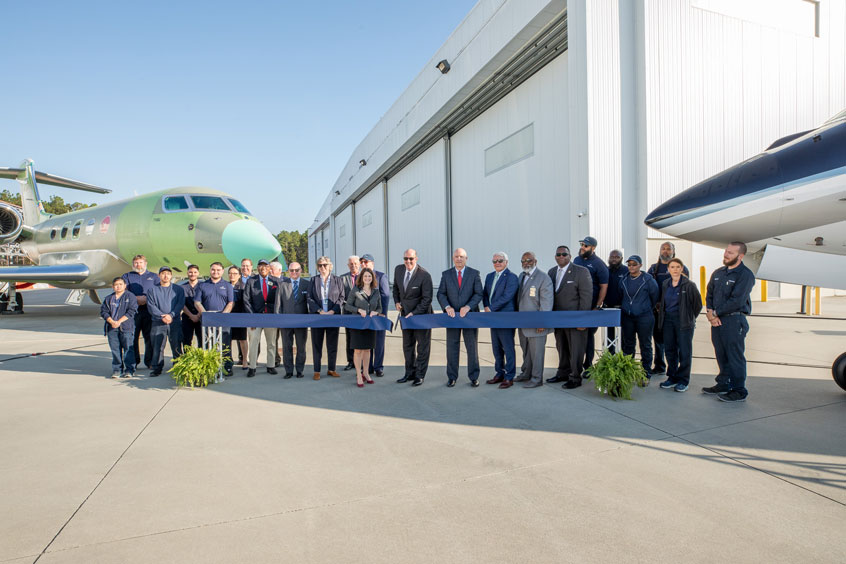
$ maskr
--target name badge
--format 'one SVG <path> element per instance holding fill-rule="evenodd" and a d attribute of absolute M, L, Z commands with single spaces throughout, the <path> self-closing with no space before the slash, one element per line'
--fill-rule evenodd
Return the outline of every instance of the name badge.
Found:
<path fill-rule="evenodd" d="M 532 286 L 529 290 L 529 296 L 531 297 L 535 297 L 537 292 L 536 291 L 536 287 Z"/>

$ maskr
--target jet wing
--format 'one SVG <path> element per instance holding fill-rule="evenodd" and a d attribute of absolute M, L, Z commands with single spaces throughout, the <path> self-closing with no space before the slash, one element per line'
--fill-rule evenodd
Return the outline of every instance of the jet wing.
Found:
<path fill-rule="evenodd" d="M 83 264 L 76 264 L 74 265 L 21 266 L 11 267 L 0 267 L 0 282 L 40 282 L 77 283 L 85 281 L 90 275 L 89 267 Z"/>

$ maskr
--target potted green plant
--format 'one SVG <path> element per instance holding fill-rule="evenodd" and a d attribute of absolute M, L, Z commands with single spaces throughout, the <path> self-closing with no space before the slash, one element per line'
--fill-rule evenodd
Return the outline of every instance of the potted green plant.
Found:
<path fill-rule="evenodd" d="M 635 385 L 643 387 L 648 384 L 646 373 L 642 365 L 631 356 L 618 352 L 612 355 L 607 349 L 595 364 L 587 370 L 587 377 L 593 380 L 597 390 L 614 398 L 632 399 L 631 392 Z"/>
<path fill-rule="evenodd" d="M 221 351 L 214 348 L 206 350 L 200 347 L 186 346 L 182 355 L 175 360 L 173 367 L 169 370 L 178 386 L 207 386 L 214 382 L 223 365 L 223 355 L 225 351 Z"/>

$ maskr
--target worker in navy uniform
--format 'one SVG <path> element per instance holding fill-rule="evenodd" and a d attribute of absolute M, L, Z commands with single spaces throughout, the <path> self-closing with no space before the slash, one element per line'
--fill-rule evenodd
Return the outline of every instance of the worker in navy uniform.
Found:
<path fill-rule="evenodd" d="M 592 293 L 592 310 L 600 309 L 603 304 L 607 292 L 609 281 L 609 273 L 608 268 L 602 260 L 594 253 L 598 243 L 595 238 L 589 236 L 581 240 L 579 255 L 573 259 L 573 264 L 587 268 L 590 274 L 593 286 Z M 598 327 L 588 327 L 586 333 L 586 339 L 584 363 L 583 368 L 586 369 L 592 366 L 595 353 L 595 337 Z"/>
<path fill-rule="evenodd" d="M 344 301 L 344 293 L 343 284 L 340 277 L 331 274 L 333 265 L 328 256 L 322 256 L 317 259 L 318 276 L 311 277 L 307 296 L 309 312 L 313 314 L 326 315 L 339 315 Z M 318 328 L 313 326 L 311 330 L 312 340 L 312 351 L 314 371 L 314 380 L 320 380 L 324 336 L 326 341 L 327 361 L 327 374 L 332 377 L 341 377 L 336 370 L 336 365 L 339 331 L 339 327 Z"/>
<path fill-rule="evenodd" d="M 288 271 L 289 276 L 281 279 L 276 296 L 276 302 L 274 309 L 277 313 L 288 314 L 308 314 L 308 307 L 309 279 L 302 278 L 302 265 L 297 262 L 291 262 Z M 296 377 L 302 379 L 306 357 L 306 344 L 308 331 L 307 327 L 281 329 L 282 349 L 282 358 L 285 370 L 284 379 L 292 378 L 296 367 Z M 296 338 L 296 359 L 294 353 L 294 342 Z"/>
<path fill-rule="evenodd" d="M 233 265 L 227 269 L 228 280 L 233 287 L 233 308 L 231 313 L 236 314 L 246 312 L 244 308 L 244 296 L 245 286 L 241 271 L 237 266 Z M 248 358 L 247 327 L 231 327 L 231 338 L 233 349 L 233 353 L 238 352 L 238 357 L 235 359 L 233 354 L 233 363 L 240 363 L 243 370 L 249 368 Z"/>
<path fill-rule="evenodd" d="M 276 309 L 276 297 L 280 280 L 270 274 L 269 262 L 263 259 L 258 261 L 258 275 L 250 277 L 245 286 L 243 301 L 245 314 L 272 314 L 279 313 Z M 275 367 L 276 339 L 277 329 L 273 327 L 252 327 L 248 329 L 249 337 L 249 369 L 246 377 L 254 377 L 255 375 L 259 346 L 263 334 L 266 348 L 266 369 L 268 373 L 275 375 L 277 371 Z"/>
<path fill-rule="evenodd" d="M 136 362 L 133 347 L 133 338 L 135 330 L 134 322 L 137 311 L 137 299 L 134 294 L 126 291 L 126 284 L 123 278 L 118 277 L 113 280 L 112 285 L 114 292 L 106 297 L 101 304 L 100 315 L 105 321 L 104 330 L 112 356 L 112 371 L 111 378 L 129 378 L 134 376 Z"/>
<path fill-rule="evenodd" d="M 202 326 L 200 320 L 200 316 L 194 304 L 195 291 L 199 282 L 199 266 L 191 264 L 187 268 L 187 281 L 181 284 L 185 297 L 185 304 L 182 313 L 181 321 L 183 336 L 183 346 L 191 346 L 195 335 L 197 339 L 197 346 L 202 346 Z"/>
<path fill-rule="evenodd" d="M 660 290 L 666 280 L 670 278 L 667 266 L 670 260 L 675 257 L 675 247 L 672 242 L 666 241 L 660 246 L 659 253 L 659 258 L 657 262 L 650 266 L 647 273 L 655 280 Z M 654 357 L 654 364 L 650 372 L 653 375 L 666 375 L 666 368 L 663 335 L 662 328 L 658 322 L 659 313 L 656 303 L 656 308 L 653 313 L 655 320 L 653 327 Z M 683 270 L 683 275 L 689 277 L 689 272 L 686 265 Z"/>
<path fill-rule="evenodd" d="M 357 255 L 353 255 L 348 258 L 347 264 L 349 271 L 340 276 L 344 286 L 345 298 L 346 302 L 352 292 L 356 287 L 356 279 L 361 268 L 361 259 Z M 345 328 L 346 352 L 347 363 L 343 370 L 345 371 L 354 369 L 354 357 L 353 348 L 351 347 L 350 332 L 350 328 Z M 342 307 L 342 315 L 347 313 Z"/>
<path fill-rule="evenodd" d="M 139 345 L 139 338 L 143 336 L 145 349 L 144 354 L 144 364 L 149 369 L 151 365 L 153 352 L 150 333 L 151 327 L 151 319 L 147 307 L 145 293 L 151 288 L 158 283 L 159 279 L 156 274 L 147 270 L 147 261 L 144 255 L 138 254 L 133 257 L 133 270 L 122 276 L 126 284 L 128 290 L 136 296 L 138 304 L 138 309 L 135 320 L 135 330 L 133 344 L 136 367 L 136 371 L 140 366 L 141 359 Z"/>
<path fill-rule="evenodd" d="M 463 248 L 456 248 L 453 254 L 454 268 L 443 271 L 437 294 L 437 299 L 443 310 L 450 318 L 458 314 L 461 318 L 471 311 L 478 312 L 483 293 L 483 289 L 479 271 L 466 266 L 467 254 Z M 446 328 L 446 334 L 448 387 L 454 387 L 458 377 L 461 338 L 463 335 L 467 358 L 468 376 L 473 387 L 479 387 L 478 328 Z"/>
<path fill-rule="evenodd" d="M 209 279 L 199 284 L 195 291 L 194 304 L 201 316 L 205 312 L 215 312 L 230 313 L 234 306 L 234 292 L 232 284 L 222 279 L 223 271 L 223 265 L 218 262 L 210 264 L 210 274 Z M 231 376 L 232 366 L 231 343 L 231 331 L 229 327 L 222 327 L 222 335 L 223 347 L 228 351 L 224 357 L 224 371 L 226 376 Z"/>
<path fill-rule="evenodd" d="M 661 289 L 661 297 L 658 302 L 659 316 L 658 322 L 662 327 L 667 365 L 666 380 L 660 384 L 660 388 L 665 389 L 673 388 L 676 392 L 686 392 L 689 385 L 692 362 L 693 338 L 696 319 L 702 308 L 701 294 L 695 283 L 683 274 L 684 265 L 680 258 L 672 258 L 667 265 L 670 276 L 664 283 Z"/>
<path fill-rule="evenodd" d="M 640 255 L 632 255 L 627 260 L 626 274 L 617 285 L 622 296 L 621 301 L 621 347 L 624 354 L 634 356 L 636 342 L 639 342 L 641 362 L 648 379 L 651 377 L 652 359 L 653 354 L 652 349 L 653 326 L 655 322 L 653 312 L 660 296 L 660 290 L 655 280 L 647 273 L 641 272 L 642 262 Z"/>
<path fill-rule="evenodd" d="M 623 263 L 623 258 L 621 250 L 615 250 L 610 251 L 608 259 L 609 281 L 607 290 L 603 306 L 605 308 L 620 308 L 622 301 L 620 281 L 630 273 Z M 607 337 L 613 343 L 616 337 L 616 327 L 607 327 Z M 611 354 L 616 353 L 616 348 L 613 344 L 608 348 Z"/>
<path fill-rule="evenodd" d="M 750 295 L 755 283 L 754 274 L 742 262 L 747 250 L 746 245 L 742 242 L 731 242 L 724 251 L 723 266 L 712 274 L 707 288 L 706 305 L 706 315 L 711 325 L 711 337 L 719 370 L 716 380 L 716 385 L 701 389 L 705 394 L 717 394 L 718 399 L 727 402 L 745 402 L 748 392 L 745 386 L 746 375 L 745 338 L 749 328 L 746 316 L 751 313 L 751 300 Z"/>
<path fill-rule="evenodd" d="M 431 275 L 417 263 L 418 259 L 416 250 L 409 248 L 404 253 L 403 263 L 395 268 L 395 281 L 393 289 L 393 297 L 398 314 L 404 318 L 432 313 L 433 285 Z M 398 379 L 397 383 L 412 382 L 412 386 L 419 386 L 423 384 L 429 363 L 431 342 L 431 329 L 403 329 L 402 333 L 405 370 L 402 378 Z"/>
<path fill-rule="evenodd" d="M 147 305 L 151 318 L 151 336 L 153 352 L 151 377 L 160 376 L 163 370 L 165 345 L 169 342 L 173 360 L 177 359 L 182 354 L 182 342 L 183 338 L 180 314 L 184 308 L 185 296 L 182 287 L 171 283 L 172 277 L 172 272 L 169 266 L 162 266 L 159 270 L 159 277 L 160 283 L 147 291 Z"/>
<path fill-rule="evenodd" d="M 483 288 L 483 306 L 485 312 L 515 312 L 516 298 L 519 282 L 517 276 L 508 269 L 508 255 L 504 252 L 498 252 L 493 255 L 492 260 L 494 271 L 487 275 Z M 492 351 L 495 363 L 495 374 L 493 378 L 487 380 L 486 384 L 499 384 L 499 389 L 506 389 L 511 387 L 516 373 L 515 328 L 490 328 Z"/>
<path fill-rule="evenodd" d="M 391 293 L 388 278 L 385 273 L 375 270 L 375 260 L 372 254 L 364 253 L 360 259 L 361 268 L 370 268 L 375 274 L 381 300 L 382 312 L 387 312 L 390 303 Z M 378 377 L 382 377 L 384 373 L 384 361 L 386 334 L 386 330 L 375 330 L 375 347 L 369 369 L 369 374 L 374 374 Z"/>

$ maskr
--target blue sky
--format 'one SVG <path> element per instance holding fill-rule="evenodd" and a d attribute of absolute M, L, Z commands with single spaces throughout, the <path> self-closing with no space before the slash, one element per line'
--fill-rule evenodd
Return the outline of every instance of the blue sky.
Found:
<path fill-rule="evenodd" d="M 35 159 L 36 169 L 110 188 L 114 193 L 108 197 L 42 186 L 42 197 L 55 193 L 70 201 L 105 202 L 168 187 L 188 185 L 210 186 L 234 194 L 273 231 L 307 228 L 350 154 L 471 9 L 476 0 L 379 1 L 365 0 L 341 2 L 54 2 L 0 3 L 0 19 L 5 22 L 0 58 L 4 69 L 0 165 L 15 167 L 25 158 Z M 0 188 L 15 189 L 15 182 L 1 181 Z"/>

